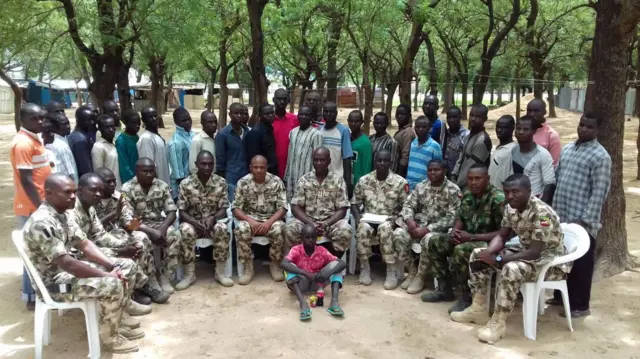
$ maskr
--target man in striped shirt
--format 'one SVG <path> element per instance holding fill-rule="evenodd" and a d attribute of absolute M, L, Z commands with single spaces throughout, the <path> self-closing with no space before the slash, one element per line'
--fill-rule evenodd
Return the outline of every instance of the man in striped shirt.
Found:
<path fill-rule="evenodd" d="M 387 133 L 386 131 L 389 125 L 389 118 L 387 114 L 383 112 L 378 112 L 374 117 L 373 122 L 373 126 L 376 132 L 375 134 L 368 136 L 373 148 L 372 157 L 375 159 L 377 153 L 383 150 L 388 150 L 391 154 L 391 163 L 390 170 L 396 173 L 397 169 L 398 155 L 398 146 L 396 140 Z"/>
<path fill-rule="evenodd" d="M 57 172 L 67 174 L 77 183 L 78 179 L 77 168 L 76 163 L 70 148 L 66 140 L 66 136 L 70 134 L 70 126 L 69 121 L 64 114 L 64 112 L 51 112 L 47 114 L 47 118 L 53 126 L 54 136 L 53 142 L 45 145 L 45 147 L 55 153 L 57 163 Z"/>
<path fill-rule="evenodd" d="M 565 146 L 561 152 L 559 162 L 556 171 L 557 185 L 553 198 L 553 206 L 562 222 L 569 222 L 576 223 L 584 227 L 589 234 L 590 240 L 590 247 L 586 254 L 573 263 L 573 267 L 567 278 L 567 284 L 572 317 L 582 317 L 590 314 L 590 297 L 595 258 L 595 240 L 601 225 L 601 211 L 610 188 L 611 180 L 611 157 L 597 139 L 598 131 L 603 119 L 593 114 L 585 113 L 580 120 L 577 130 L 578 134 L 578 140 Z M 562 305 L 559 291 L 549 303 Z"/>
<path fill-rule="evenodd" d="M 442 160 L 442 154 L 440 145 L 429 136 L 431 124 L 428 118 L 424 116 L 421 116 L 416 119 L 414 128 L 417 137 L 411 143 L 407 174 L 406 178 L 412 191 L 418 183 L 419 183 L 427 178 L 427 167 L 428 163 L 435 159 Z"/>

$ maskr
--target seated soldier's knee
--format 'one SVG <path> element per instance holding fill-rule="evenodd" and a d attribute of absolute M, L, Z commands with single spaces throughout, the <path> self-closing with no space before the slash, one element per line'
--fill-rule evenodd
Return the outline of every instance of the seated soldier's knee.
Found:
<path fill-rule="evenodd" d="M 196 236 L 197 234 L 194 227 L 190 224 L 185 222 L 182 222 L 179 227 L 181 235 L 185 238 L 197 237 Z"/>

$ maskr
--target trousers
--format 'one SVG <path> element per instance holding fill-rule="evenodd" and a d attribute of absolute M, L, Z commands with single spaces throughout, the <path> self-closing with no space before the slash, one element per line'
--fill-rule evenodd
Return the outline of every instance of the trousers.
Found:
<path fill-rule="evenodd" d="M 223 263 L 227 261 L 229 256 L 229 237 L 227 223 L 219 222 L 214 225 L 213 230 L 206 235 L 213 240 L 213 258 L 216 262 Z M 189 223 L 184 222 L 180 224 L 181 240 L 179 254 L 179 258 L 182 264 L 189 264 L 195 262 L 195 253 L 194 249 L 196 241 L 198 238 L 195 228 Z"/>
<path fill-rule="evenodd" d="M 253 236 L 249 222 L 245 221 L 238 221 L 234 231 L 234 235 L 236 239 L 236 244 L 238 252 L 238 256 L 241 263 L 246 263 L 253 260 L 254 256 L 251 246 Z M 284 222 L 279 220 L 273 223 L 273 224 L 265 236 L 268 238 L 270 243 L 269 256 L 272 261 L 278 261 L 282 260 L 284 247 L 284 237 L 283 233 L 285 225 Z"/>

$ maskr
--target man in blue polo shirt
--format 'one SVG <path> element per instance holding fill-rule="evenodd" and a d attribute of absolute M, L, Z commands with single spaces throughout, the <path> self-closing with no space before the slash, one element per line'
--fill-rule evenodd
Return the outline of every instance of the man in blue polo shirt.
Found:
<path fill-rule="evenodd" d="M 331 161 L 329 166 L 329 170 L 343 177 L 347 186 L 349 198 L 351 197 L 354 186 L 352 178 L 352 171 L 351 160 L 353 156 L 353 151 L 351 145 L 351 135 L 349 129 L 345 126 L 337 122 L 337 105 L 333 102 L 326 102 L 323 108 L 323 117 L 325 121 L 324 126 L 319 130 L 323 137 L 323 146 L 329 149 L 330 153 Z"/>
<path fill-rule="evenodd" d="M 440 145 L 434 139 L 430 137 L 429 132 L 431 128 L 431 124 L 428 118 L 424 116 L 419 116 L 414 123 L 414 129 L 417 137 L 411 143 L 409 158 L 408 169 L 406 178 L 409 184 L 411 191 L 419 183 L 427 178 L 427 166 L 429 162 L 435 159 L 442 160 L 442 153 Z"/>
<path fill-rule="evenodd" d="M 216 174 L 222 177 L 227 181 L 229 202 L 233 202 L 236 185 L 238 180 L 249 173 L 244 140 L 249 130 L 243 123 L 243 106 L 239 103 L 232 103 L 229 112 L 230 120 L 230 124 L 223 128 L 215 138 Z"/>

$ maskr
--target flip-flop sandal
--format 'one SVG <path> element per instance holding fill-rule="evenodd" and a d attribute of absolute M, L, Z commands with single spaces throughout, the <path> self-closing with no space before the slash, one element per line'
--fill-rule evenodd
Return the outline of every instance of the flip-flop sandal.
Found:
<path fill-rule="evenodd" d="M 300 321 L 307 321 L 311 319 L 312 315 L 311 309 L 307 309 L 300 312 Z"/>
<path fill-rule="evenodd" d="M 332 306 L 328 308 L 327 311 L 329 313 L 333 316 L 339 317 L 343 317 L 344 315 L 344 311 L 338 306 Z"/>

